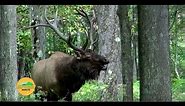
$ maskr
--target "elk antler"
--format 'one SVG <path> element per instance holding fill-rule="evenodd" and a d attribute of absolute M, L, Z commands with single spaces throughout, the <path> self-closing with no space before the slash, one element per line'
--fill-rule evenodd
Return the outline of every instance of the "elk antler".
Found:
<path fill-rule="evenodd" d="M 85 18 L 88 22 L 90 28 L 85 30 L 87 30 L 87 35 L 85 35 L 89 38 L 87 39 L 86 40 L 86 41 L 82 48 L 83 48 L 84 51 L 85 49 L 89 48 L 88 43 L 88 39 L 90 39 L 90 46 L 91 46 L 95 45 L 93 44 L 96 43 L 97 40 L 96 39 L 94 43 L 93 38 L 93 30 L 94 32 L 93 28 L 93 24 L 94 18 L 93 18 L 90 20 L 88 15 L 87 14 L 84 10 L 80 8 L 81 9 L 74 9 L 77 11 L 77 15 L 78 14 Z"/>
<path fill-rule="evenodd" d="M 62 33 L 60 31 L 57 26 L 57 21 L 58 9 L 56 10 L 55 19 L 54 17 L 54 22 L 52 23 L 50 23 L 46 15 L 47 15 L 47 8 L 45 8 L 45 12 L 44 16 L 46 21 L 48 24 L 50 28 L 54 30 L 56 34 L 60 36 L 62 40 L 63 40 L 73 49 L 82 53 L 84 53 L 84 51 L 82 49 L 78 48 L 72 44 L 72 41 L 71 34 L 68 33 L 68 39 L 66 39 L 64 38 Z"/>
<path fill-rule="evenodd" d="M 27 28 L 32 28 L 41 26 L 45 27 L 49 27 L 54 30 L 54 31 L 57 35 L 61 37 L 61 39 L 67 43 L 70 47 L 76 51 L 77 51 L 83 54 L 85 53 L 84 50 L 84 49 L 77 48 L 77 47 L 72 44 L 72 38 L 70 33 L 67 33 L 68 37 L 69 38 L 65 38 L 59 29 L 57 25 L 58 21 L 57 23 L 58 8 L 56 11 L 55 16 L 53 21 L 50 21 L 47 17 L 47 7 L 45 8 L 44 17 L 46 21 L 46 24 L 39 24 L 32 26 L 31 26 Z M 87 42 L 88 44 L 88 39 Z"/>

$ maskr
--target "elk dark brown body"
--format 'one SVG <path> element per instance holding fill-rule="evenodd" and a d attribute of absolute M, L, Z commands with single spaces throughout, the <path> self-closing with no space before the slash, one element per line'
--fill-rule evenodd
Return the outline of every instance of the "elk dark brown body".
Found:
<path fill-rule="evenodd" d="M 50 58 L 39 61 L 35 64 L 34 65 L 32 72 L 32 78 L 37 86 L 41 86 L 43 91 L 47 91 L 51 94 L 48 95 L 54 95 L 52 96 L 48 96 L 47 99 L 50 100 L 56 100 L 61 99 L 57 97 L 59 97 L 63 98 L 63 96 L 65 100 L 70 101 L 72 100 L 72 96 L 71 94 L 79 90 L 81 86 L 85 83 L 86 80 L 94 79 L 97 78 L 100 72 L 108 62 L 104 57 L 96 54 L 90 50 L 88 48 L 88 52 L 87 50 L 86 53 L 83 58 L 79 58 L 72 56 L 66 54 L 61 52 L 57 52 L 50 56 Z"/>

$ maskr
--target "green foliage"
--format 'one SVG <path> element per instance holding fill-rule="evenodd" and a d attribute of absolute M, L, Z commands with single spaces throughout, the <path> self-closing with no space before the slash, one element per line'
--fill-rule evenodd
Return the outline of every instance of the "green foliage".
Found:
<path fill-rule="evenodd" d="M 73 101 L 100 101 L 102 91 L 105 90 L 107 90 L 105 89 L 109 86 L 108 85 L 95 81 L 90 81 L 88 82 L 87 82 L 83 85 L 79 91 L 74 94 L 73 95 Z M 140 86 L 139 81 L 135 81 L 137 82 L 134 82 L 133 87 L 133 92 L 134 96 L 133 94 L 134 101 L 139 101 L 139 97 L 140 93 L 139 90 Z M 120 94 L 124 94 L 122 93 L 123 91 L 123 86 L 119 86 L 122 88 L 119 89 L 118 96 L 122 101 L 122 95 L 119 95 Z"/>
<path fill-rule="evenodd" d="M 20 101 L 40 101 L 41 99 L 41 97 L 46 97 L 47 93 L 40 90 L 36 93 L 31 93 L 33 94 L 26 96 L 24 96 L 20 94 L 19 93 L 18 97 Z M 45 101 L 45 100 L 44 99 L 44 101 Z"/>
<path fill-rule="evenodd" d="M 75 9 L 78 8 L 82 8 L 88 15 L 90 14 L 92 10 L 92 6 L 86 5 L 63 5 L 53 6 L 54 5 L 50 6 L 49 5 L 48 14 L 51 19 L 51 17 L 53 18 L 51 14 L 55 14 L 55 11 L 57 7 L 59 11 L 58 10 L 59 19 L 63 20 L 61 25 L 60 30 L 67 39 L 68 32 L 69 34 L 70 32 L 73 37 L 73 41 L 72 39 L 73 44 L 74 44 L 79 47 L 84 43 L 85 39 L 84 40 L 85 33 L 85 29 L 83 25 L 84 25 L 87 27 L 88 27 L 85 20 L 79 15 L 77 15 Z M 61 51 L 66 53 L 71 54 L 73 53 L 71 48 L 68 47 L 66 43 L 61 40 L 59 36 L 55 36 L 57 35 L 51 30 L 47 28 L 47 36 L 46 36 L 48 44 L 46 45 L 47 53 L 49 54 L 53 52 L 54 51 Z"/>
<path fill-rule="evenodd" d="M 175 71 L 175 64 L 174 66 L 175 62 L 177 65 L 177 69 L 181 78 L 185 78 L 184 75 L 185 77 L 185 69 L 183 65 L 183 64 L 185 60 L 185 47 L 184 47 L 185 45 L 184 40 L 185 42 L 184 35 L 185 31 L 182 29 L 184 29 L 184 25 L 185 21 L 184 14 L 185 6 L 170 5 L 169 8 L 170 25 L 169 27 L 170 31 L 169 29 L 170 39 L 171 39 L 170 42 L 170 52 L 171 64 L 171 68 L 173 73 L 172 74 L 173 78 L 176 78 Z"/>
<path fill-rule="evenodd" d="M 17 15 L 17 50 L 18 62 L 19 64 L 20 60 L 24 60 L 24 61 L 26 65 L 26 67 L 24 67 L 24 69 L 27 73 L 28 72 L 31 70 L 33 62 L 33 59 L 31 53 L 32 49 L 32 45 L 31 34 L 30 30 L 26 30 L 22 28 L 29 25 L 29 9 L 27 5 L 20 5 L 16 7 Z M 19 68 L 20 70 L 20 67 Z"/>
<path fill-rule="evenodd" d="M 24 49 L 28 50 L 28 51 L 32 49 L 31 40 L 31 34 L 29 30 L 22 30 L 23 26 L 29 26 L 28 22 L 29 23 L 28 15 L 29 17 L 28 7 L 24 5 L 21 5 L 17 7 L 17 18 L 18 26 L 17 24 L 18 29 L 17 34 L 17 44 L 19 48 L 20 49 Z"/>
<path fill-rule="evenodd" d="M 99 101 L 101 96 L 101 92 L 106 89 L 107 85 L 104 84 L 96 81 L 89 81 L 87 82 L 83 85 L 79 91 L 73 94 L 73 101 Z"/>
<path fill-rule="evenodd" d="M 36 100 L 35 99 L 35 94 L 27 95 L 29 96 L 24 96 L 20 94 L 19 93 L 18 97 L 20 101 L 38 101 Z"/>
<path fill-rule="evenodd" d="M 133 100 L 135 101 L 139 101 L 140 95 L 140 81 L 135 81 L 133 84 Z"/>
<path fill-rule="evenodd" d="M 173 101 L 185 101 L 185 79 L 173 79 L 173 81 L 172 85 L 173 83 L 172 88 L 172 97 Z"/>

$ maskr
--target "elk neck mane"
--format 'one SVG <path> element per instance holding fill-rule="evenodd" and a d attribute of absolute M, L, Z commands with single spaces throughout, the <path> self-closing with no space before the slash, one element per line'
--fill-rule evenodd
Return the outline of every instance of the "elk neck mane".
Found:
<path fill-rule="evenodd" d="M 55 71 L 60 71 L 56 73 L 58 73 L 58 75 L 61 75 L 60 72 L 63 73 L 62 70 L 58 70 L 61 68 L 59 67 L 64 67 L 64 66 L 66 67 L 62 69 L 66 69 L 66 71 L 68 71 L 72 73 L 74 73 L 79 76 L 81 80 L 87 80 L 96 79 L 94 78 L 98 76 L 98 75 L 94 73 L 101 71 L 97 69 L 99 68 L 94 67 L 96 66 L 94 65 L 90 62 L 91 61 L 84 59 L 86 60 L 80 60 L 76 58 L 78 57 L 72 56 L 68 57 L 64 57 L 60 60 L 62 61 L 58 63 L 59 65 L 58 64 L 58 69 Z M 68 61 L 65 61 L 66 60 Z"/>

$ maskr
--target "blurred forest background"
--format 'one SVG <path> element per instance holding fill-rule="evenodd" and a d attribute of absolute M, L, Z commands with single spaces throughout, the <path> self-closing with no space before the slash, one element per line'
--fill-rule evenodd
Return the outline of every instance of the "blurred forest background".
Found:
<path fill-rule="evenodd" d="M 18 80 L 23 77 L 30 77 L 30 72 L 34 63 L 39 60 L 47 58 L 56 51 L 61 51 L 71 55 L 75 55 L 72 49 L 54 33 L 52 29 L 46 27 L 28 28 L 29 26 L 45 22 L 44 17 L 44 8 L 48 9 L 47 17 L 51 20 L 55 17 L 56 8 L 58 11 L 58 23 L 64 36 L 69 32 L 73 37 L 73 44 L 80 47 L 83 42 L 85 41 L 84 36 L 88 31 L 88 22 L 81 15 L 77 14 L 76 9 L 83 9 L 87 14 L 92 23 L 89 24 L 93 27 L 92 33 L 94 35 L 90 38 L 91 42 L 98 41 L 88 45 L 98 53 L 104 55 L 111 61 L 106 72 L 100 74 L 99 80 L 88 81 L 83 85 L 79 91 L 73 94 L 73 101 L 185 101 L 185 5 L 170 5 L 166 6 L 160 5 L 110 5 L 48 5 L 47 7 L 43 5 L 19 5 L 15 6 L 9 5 L 1 5 L 0 8 L 0 71 L 0 101 L 35 101 L 35 95 L 40 95 L 40 93 L 27 96 L 20 95 L 16 90 L 15 85 Z"/>

